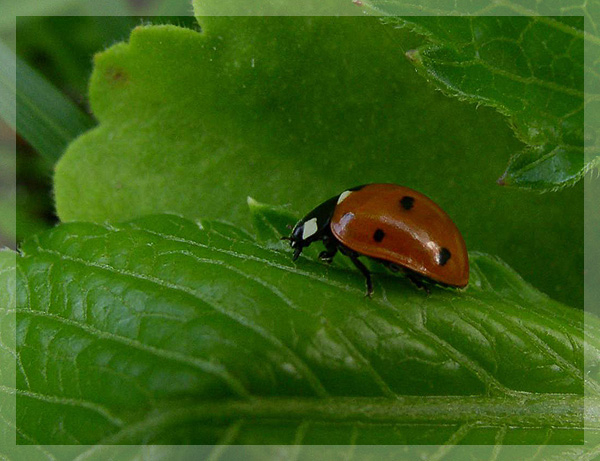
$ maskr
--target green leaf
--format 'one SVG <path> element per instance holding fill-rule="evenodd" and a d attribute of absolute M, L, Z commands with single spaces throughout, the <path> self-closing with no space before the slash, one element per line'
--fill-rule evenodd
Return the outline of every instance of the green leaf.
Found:
<path fill-rule="evenodd" d="M 385 21 L 405 27 L 425 36 L 432 43 L 407 52 L 407 56 L 424 76 L 445 93 L 473 103 L 488 105 L 508 116 L 518 138 L 528 145 L 513 157 L 498 183 L 542 190 L 549 190 L 574 184 L 590 169 L 600 164 L 599 146 L 595 127 L 586 126 L 588 133 L 584 136 L 584 109 L 591 111 L 598 101 L 598 93 L 594 89 L 598 81 L 597 74 L 587 71 L 589 94 L 584 94 L 584 34 L 582 17 L 445 17 L 424 16 L 389 19 Z M 394 2 L 380 5 L 381 12 L 393 9 Z"/>
<path fill-rule="evenodd" d="M 220 442 L 231 444 L 441 444 L 577 444 L 582 440 L 584 390 L 590 435 L 598 433 L 600 319 L 585 315 L 587 337 L 583 337 L 584 313 L 553 301 L 532 288 L 504 263 L 487 255 L 471 253 L 472 277 L 467 291 L 437 288 L 428 296 L 398 276 L 377 274 L 373 299 L 364 298 L 364 281 L 358 272 L 329 266 L 303 256 L 294 264 L 289 250 L 274 250 L 230 225 L 208 221 L 197 223 L 172 215 L 155 215 L 119 225 L 63 224 L 24 243 L 17 265 L 17 404 L 18 442 L 44 444 L 212 444 Z M 587 373 L 583 372 L 583 349 L 588 353 Z M 0 270 L 0 285 L 6 284 L 6 274 Z"/>
<path fill-rule="evenodd" d="M 92 119 L 24 62 L 17 57 L 17 90 L 16 94 L 17 110 L 17 132 L 26 139 L 29 144 L 51 164 L 55 163 L 63 153 L 67 145 L 80 134 L 92 127 L 94 123 Z"/>
<path fill-rule="evenodd" d="M 64 221 L 118 222 L 153 213 L 176 213 L 191 218 L 223 219 L 245 228 L 251 227 L 245 204 L 248 195 L 260 202 L 288 205 L 294 216 L 302 216 L 320 202 L 352 186 L 373 182 L 392 182 L 409 186 L 428 195 L 450 214 L 465 236 L 468 248 L 500 256 L 537 287 L 570 304 L 583 305 L 583 224 L 582 185 L 547 197 L 497 187 L 496 180 L 511 154 L 523 148 L 501 116 L 489 108 L 479 108 L 445 97 L 423 81 L 397 50 L 417 48 L 423 42 L 407 31 L 382 26 L 378 18 L 232 17 L 201 18 L 202 32 L 170 26 L 138 27 L 132 33 L 128 43 L 120 43 L 97 55 L 90 86 L 90 105 L 100 125 L 74 141 L 58 164 L 55 177 L 55 196 L 59 217 Z"/>
<path fill-rule="evenodd" d="M 90 128 L 93 124 L 91 119 L 33 69 L 14 55 L 4 44 L 0 42 L 0 80 L 2 85 L 0 89 L 0 113 L 6 122 L 22 136 L 52 165 L 62 154 L 67 144 L 79 134 Z M 16 99 L 16 117 L 8 101 Z M 16 58 L 16 87 L 14 84 L 15 60 Z"/>

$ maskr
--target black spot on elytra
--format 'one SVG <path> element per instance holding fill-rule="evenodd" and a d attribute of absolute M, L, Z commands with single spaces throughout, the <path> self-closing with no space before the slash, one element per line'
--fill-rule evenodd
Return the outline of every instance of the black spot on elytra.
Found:
<path fill-rule="evenodd" d="M 409 210 L 413 208 L 414 204 L 414 197 L 408 196 L 404 196 L 400 201 L 401 206 L 406 210 Z"/>
<path fill-rule="evenodd" d="M 451 257 L 451 252 L 446 248 L 444 247 L 443 246 L 438 254 L 437 261 L 439 265 L 444 266 Z"/>
<path fill-rule="evenodd" d="M 381 242 L 385 236 L 385 234 L 383 230 L 381 229 L 377 229 L 374 234 L 373 237 L 373 239 L 377 242 Z"/>

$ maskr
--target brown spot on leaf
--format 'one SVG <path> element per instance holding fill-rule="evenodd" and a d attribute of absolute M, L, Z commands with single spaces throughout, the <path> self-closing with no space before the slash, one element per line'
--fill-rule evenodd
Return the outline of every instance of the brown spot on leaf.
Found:
<path fill-rule="evenodd" d="M 406 58 L 410 61 L 418 63 L 421 60 L 420 55 L 418 50 L 412 49 L 414 50 L 408 50 L 405 54 Z"/>
<path fill-rule="evenodd" d="M 129 76 L 125 70 L 121 68 L 111 67 L 106 70 L 106 75 L 107 79 L 110 83 L 117 84 L 124 84 L 128 82 Z"/>
<path fill-rule="evenodd" d="M 506 171 L 501 177 L 497 179 L 496 183 L 501 186 L 507 185 L 506 184 Z"/>

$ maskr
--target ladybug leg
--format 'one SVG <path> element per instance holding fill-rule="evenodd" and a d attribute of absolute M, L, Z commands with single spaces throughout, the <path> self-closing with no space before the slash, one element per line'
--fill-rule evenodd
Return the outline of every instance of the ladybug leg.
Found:
<path fill-rule="evenodd" d="M 396 273 L 400 271 L 402 269 L 397 264 L 385 261 L 384 264 L 387 268 L 389 270 L 394 273 Z"/>
<path fill-rule="evenodd" d="M 303 247 L 301 244 L 297 244 L 297 246 L 294 246 L 294 241 L 292 237 L 290 236 L 283 236 L 279 239 L 282 241 L 287 241 L 291 242 L 292 246 L 292 248 L 295 248 L 294 254 L 292 260 L 295 261 L 299 258 L 300 254 L 302 253 Z"/>
<path fill-rule="evenodd" d="M 366 284 L 367 288 L 366 296 L 370 298 L 373 292 L 373 287 L 370 272 L 362 262 L 358 260 L 358 257 L 356 253 L 352 253 L 348 255 L 351 260 L 355 266 L 359 269 L 364 276 L 366 280 Z"/>
<path fill-rule="evenodd" d="M 319 259 L 329 264 L 332 262 L 333 258 L 337 252 L 337 249 L 333 249 L 335 250 L 329 251 L 330 250 L 322 251 L 319 255 Z"/>
<path fill-rule="evenodd" d="M 338 250 L 337 245 L 334 244 L 330 238 L 323 238 L 323 242 L 327 250 L 321 252 L 319 255 L 319 259 L 329 264 L 331 263 Z"/>
<path fill-rule="evenodd" d="M 357 269 L 362 273 L 366 280 L 366 284 L 367 288 L 366 296 L 370 298 L 373 292 L 373 287 L 370 273 L 366 266 L 358 259 L 359 254 L 352 250 L 340 244 L 339 247 L 340 252 L 345 255 L 348 256 Z"/>
<path fill-rule="evenodd" d="M 408 279 L 409 280 L 419 289 L 421 289 L 425 291 L 428 295 L 431 293 L 429 286 L 423 282 L 423 278 L 420 276 L 410 271 L 405 271 L 406 275 Z"/>

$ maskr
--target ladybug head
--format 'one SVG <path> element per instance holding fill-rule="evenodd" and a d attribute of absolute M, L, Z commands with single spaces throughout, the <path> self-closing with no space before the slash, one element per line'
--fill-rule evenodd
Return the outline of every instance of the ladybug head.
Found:
<path fill-rule="evenodd" d="M 289 237 L 281 238 L 290 242 L 291 247 L 295 249 L 293 260 L 296 260 L 302 252 L 303 248 L 307 247 L 312 243 L 319 240 L 323 240 L 329 231 L 329 224 L 338 200 L 338 196 L 334 196 L 314 209 L 294 226 Z"/>
<path fill-rule="evenodd" d="M 297 260 L 302 251 L 305 246 L 308 246 L 309 242 L 308 242 L 303 238 L 305 221 L 299 221 L 296 225 L 292 230 L 292 234 L 288 237 L 286 236 L 281 238 L 281 240 L 286 240 L 290 242 L 290 246 L 295 249 L 293 259 L 294 261 Z"/>

